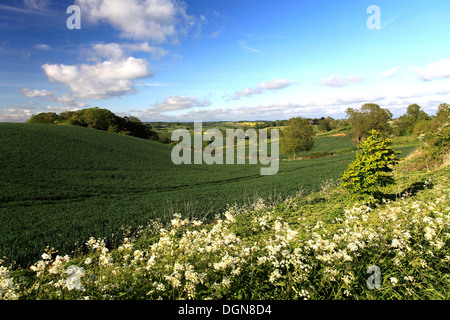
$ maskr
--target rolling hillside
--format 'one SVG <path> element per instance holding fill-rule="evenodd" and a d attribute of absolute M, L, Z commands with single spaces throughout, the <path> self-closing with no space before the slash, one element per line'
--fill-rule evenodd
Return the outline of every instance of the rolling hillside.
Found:
<path fill-rule="evenodd" d="M 257 195 L 269 201 L 295 194 L 301 189 L 307 192 L 319 189 L 325 179 L 337 179 L 354 157 L 353 153 L 321 159 L 281 162 L 278 174 L 271 176 L 260 176 L 260 165 L 174 165 L 170 159 L 171 147 L 146 140 L 112 133 L 79 127 L 48 125 L 14 124 L 0 124 L 0 258 L 8 262 L 15 261 L 20 265 L 30 265 L 48 245 L 62 253 L 74 251 L 91 236 L 106 238 L 111 247 L 122 239 L 124 227 L 137 228 L 158 217 L 168 222 L 177 211 L 184 216 L 190 215 L 200 218 L 213 219 L 216 214 L 223 212 L 227 205 L 251 203 Z"/>

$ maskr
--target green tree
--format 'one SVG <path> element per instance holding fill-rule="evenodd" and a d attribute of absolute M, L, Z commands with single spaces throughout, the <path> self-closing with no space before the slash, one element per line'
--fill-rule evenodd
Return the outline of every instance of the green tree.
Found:
<path fill-rule="evenodd" d="M 432 161 L 436 163 L 442 163 L 444 155 L 450 151 L 450 126 L 449 122 L 440 124 L 440 125 L 437 129 L 432 132 L 425 134 L 425 140 L 426 144 L 425 144 L 424 148 L 430 156 Z"/>
<path fill-rule="evenodd" d="M 110 126 L 114 126 L 117 122 L 117 116 L 109 110 L 96 107 L 92 108 L 84 109 L 79 112 L 80 117 L 79 118 L 80 123 L 84 126 L 91 128 L 107 131 Z"/>
<path fill-rule="evenodd" d="M 53 124 L 57 121 L 61 119 L 60 118 L 56 113 L 49 112 L 51 113 L 40 113 L 36 115 L 34 115 L 27 121 L 28 123 L 37 124 Z"/>
<path fill-rule="evenodd" d="M 361 111 L 350 108 L 349 107 L 346 111 L 350 125 L 355 136 L 358 140 L 359 143 L 363 138 L 368 137 L 373 129 L 379 132 L 384 135 L 388 135 L 391 131 L 390 122 L 392 118 L 392 113 L 387 109 L 383 109 L 377 104 L 370 103 L 362 105 Z"/>
<path fill-rule="evenodd" d="M 398 162 L 397 153 L 391 146 L 393 140 L 388 138 L 383 139 L 378 131 L 372 130 L 371 135 L 357 146 L 360 151 L 357 153 L 355 161 L 352 162 L 341 177 L 341 185 L 348 193 L 352 200 L 361 201 L 368 203 L 373 203 L 380 194 L 379 188 L 394 183 L 392 175 L 393 166 Z"/>
<path fill-rule="evenodd" d="M 292 118 L 287 122 L 287 126 L 282 132 L 281 139 L 282 137 L 282 145 L 286 153 L 291 154 L 295 156 L 301 151 L 310 151 L 313 147 L 313 139 L 314 133 L 313 128 L 308 119 L 306 119 L 299 117 Z"/>
<path fill-rule="evenodd" d="M 420 120 L 414 125 L 413 134 L 418 137 L 427 133 L 431 131 L 432 125 L 432 121 L 428 120 Z"/>
<path fill-rule="evenodd" d="M 408 106 L 406 113 L 396 120 L 395 125 L 395 130 L 397 135 L 408 135 L 412 134 L 414 130 L 414 126 L 419 122 L 425 120 L 429 120 L 429 116 L 422 110 L 420 106 L 416 104 L 413 104 Z"/>
<path fill-rule="evenodd" d="M 151 139 L 156 141 L 158 140 L 158 136 L 156 132 L 152 130 L 151 126 L 143 123 L 142 121 L 137 118 L 132 116 L 128 117 L 126 116 L 118 120 L 120 124 L 119 125 L 121 131 L 129 135 L 145 139 Z"/>
<path fill-rule="evenodd" d="M 327 117 L 326 119 L 322 119 L 318 121 L 318 127 L 319 131 L 323 132 L 327 132 L 331 130 L 330 120 Z"/>
<path fill-rule="evenodd" d="M 443 103 L 438 106 L 438 108 L 435 120 L 440 124 L 449 122 L 450 120 L 450 105 L 446 103 Z"/>

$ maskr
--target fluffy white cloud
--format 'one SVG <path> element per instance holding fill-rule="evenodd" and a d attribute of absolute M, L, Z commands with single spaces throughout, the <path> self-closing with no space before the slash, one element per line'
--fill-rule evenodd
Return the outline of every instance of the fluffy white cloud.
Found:
<path fill-rule="evenodd" d="M 269 90 L 278 90 L 291 86 L 294 82 L 287 79 L 277 79 L 275 78 L 267 82 L 261 81 L 256 87 L 252 87 L 248 88 L 238 91 L 232 95 L 231 100 L 236 100 L 241 98 L 242 97 L 246 97 L 254 95 L 262 94 L 264 91 Z"/>
<path fill-rule="evenodd" d="M 78 109 L 89 107 L 89 106 L 86 102 L 82 101 L 80 101 L 75 97 L 69 94 L 64 94 L 61 96 L 57 97 L 54 100 L 58 102 L 58 103 L 67 107 L 70 107 Z"/>
<path fill-rule="evenodd" d="M 79 99 L 106 99 L 132 93 L 136 91 L 133 80 L 144 78 L 151 76 L 148 70 L 148 62 L 144 59 L 139 59 L 126 56 L 120 45 L 114 44 L 106 44 L 108 45 L 96 44 L 93 49 L 97 54 L 97 59 L 105 58 L 105 61 L 100 61 L 94 64 L 71 65 L 57 64 L 44 64 L 42 67 L 50 82 L 57 83 L 61 83 L 69 87 L 71 92 L 71 97 Z"/>
<path fill-rule="evenodd" d="M 450 58 L 448 59 L 440 60 L 440 61 L 433 63 L 428 64 L 426 68 L 425 68 L 419 73 L 419 77 L 421 80 L 428 81 L 450 77 Z"/>
<path fill-rule="evenodd" d="M 399 67 L 395 67 L 393 68 L 388 70 L 384 72 L 383 71 L 382 77 L 384 78 L 388 78 L 392 77 L 397 74 L 400 68 Z"/>
<path fill-rule="evenodd" d="M 145 111 L 146 114 L 157 114 L 164 113 L 172 111 L 181 110 L 191 109 L 197 107 L 208 107 L 211 103 L 207 100 L 201 100 L 197 98 L 193 97 L 185 96 L 173 96 L 166 98 L 163 102 L 155 104 L 154 107 Z"/>
<path fill-rule="evenodd" d="M 75 4 L 79 6 L 87 20 L 95 23 L 105 21 L 121 31 L 121 36 L 127 38 L 149 40 L 159 43 L 165 42 L 169 39 L 177 40 L 177 35 L 186 32 L 188 28 L 194 24 L 194 18 L 187 15 L 184 5 L 177 1 L 169 0 L 129 0 L 125 1 L 121 0 L 76 0 Z"/>
<path fill-rule="evenodd" d="M 363 82 L 363 78 L 361 77 L 356 77 L 350 76 L 346 78 L 342 78 L 338 76 L 334 75 L 330 75 L 328 78 L 321 80 L 321 84 L 325 86 L 336 87 L 343 87 L 350 84 L 359 83 Z"/>

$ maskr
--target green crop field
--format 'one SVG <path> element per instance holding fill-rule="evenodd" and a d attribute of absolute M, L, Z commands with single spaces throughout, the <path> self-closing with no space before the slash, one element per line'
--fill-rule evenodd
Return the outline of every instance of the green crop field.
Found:
<path fill-rule="evenodd" d="M 154 218 L 170 219 L 174 213 L 210 219 L 225 209 L 227 205 L 251 203 L 258 196 L 268 199 L 284 198 L 302 189 L 307 192 L 319 189 L 325 179 L 337 179 L 354 157 L 354 153 L 312 160 L 290 161 L 281 161 L 278 174 L 271 176 L 261 176 L 260 165 L 174 165 L 171 160 L 171 146 L 146 140 L 87 128 L 66 126 L 21 124 L 0 124 L 0 259 L 26 266 L 35 261 L 47 246 L 55 248 L 61 253 L 70 253 L 91 237 L 106 238 L 110 246 L 121 240 L 124 227 L 135 228 L 146 224 Z M 415 146 L 408 146 L 402 149 L 408 154 Z M 328 140 L 331 147 L 334 140 Z"/>

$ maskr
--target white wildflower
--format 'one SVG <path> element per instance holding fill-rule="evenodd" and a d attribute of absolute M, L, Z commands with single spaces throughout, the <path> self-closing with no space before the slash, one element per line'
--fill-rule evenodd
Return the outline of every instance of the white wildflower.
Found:
<path fill-rule="evenodd" d="M 394 277 L 390 277 L 390 280 L 393 285 L 396 285 L 398 283 L 398 279 Z"/>
<path fill-rule="evenodd" d="M 279 269 L 275 269 L 271 274 L 269 280 L 272 284 L 273 283 L 278 279 L 282 276 L 281 275 Z"/>

